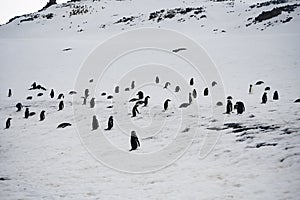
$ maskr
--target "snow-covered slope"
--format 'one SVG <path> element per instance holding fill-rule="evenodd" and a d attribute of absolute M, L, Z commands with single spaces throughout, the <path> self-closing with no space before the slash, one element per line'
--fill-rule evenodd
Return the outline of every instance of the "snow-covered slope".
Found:
<path fill-rule="evenodd" d="M 299 2 L 295 0 L 260 1 L 256 0 L 242 1 L 217 1 L 199 0 L 175 1 L 143 0 L 101 1 L 84 0 L 51 6 L 45 10 L 17 18 L 5 25 L 0 26 L 0 106 L 0 122 L 4 125 L 8 117 L 12 118 L 10 129 L 0 129 L 0 199 L 263 199 L 298 199 L 300 188 L 300 145 L 300 105 L 293 102 L 300 97 L 299 83 L 300 65 L 300 10 Z M 145 27 L 172 29 L 182 33 L 196 41 L 208 54 L 217 67 L 222 79 L 225 95 L 231 95 L 234 102 L 241 100 L 245 103 L 246 111 L 241 115 L 232 114 L 225 115 L 221 126 L 211 126 L 214 121 L 211 111 L 210 99 L 203 96 L 203 89 L 211 85 L 202 79 L 195 79 L 195 87 L 199 93 L 197 99 L 199 112 L 196 116 L 193 109 L 186 109 L 187 118 L 182 129 L 178 129 L 178 125 L 181 120 L 181 111 L 178 107 L 181 102 L 176 100 L 176 95 L 184 95 L 188 101 L 188 91 L 183 90 L 177 94 L 173 92 L 177 83 L 172 83 L 168 91 L 162 89 L 164 82 L 157 91 L 143 86 L 142 90 L 151 96 L 148 107 L 140 108 L 141 114 L 131 120 L 131 103 L 107 99 L 108 94 L 117 97 L 113 90 L 104 89 L 96 83 L 97 77 L 90 76 L 96 81 L 86 80 L 86 87 L 97 87 L 95 112 L 99 120 L 100 129 L 104 129 L 110 115 L 123 117 L 115 118 L 116 122 L 126 128 L 129 119 L 135 124 L 142 127 L 152 123 L 155 130 L 163 120 L 165 124 L 158 135 L 143 138 L 139 132 L 141 147 L 135 153 L 143 156 L 163 148 L 176 138 L 178 132 L 184 142 L 193 131 L 197 131 L 193 143 L 182 157 L 167 167 L 152 173 L 140 174 L 123 173 L 112 169 L 95 160 L 85 147 L 76 131 L 76 125 L 88 130 L 86 134 L 92 138 L 103 132 L 90 131 L 92 118 L 90 106 L 81 106 L 81 97 L 85 91 L 79 91 L 74 95 L 69 95 L 70 91 L 75 89 L 75 82 L 83 63 L 98 45 L 115 35 L 126 31 Z M 165 56 L 159 57 L 158 53 L 149 51 L 143 55 L 138 53 L 128 58 L 110 74 L 113 86 L 115 78 L 133 63 L 141 63 L 146 60 L 160 61 L 169 66 L 182 67 L 184 76 L 191 77 L 184 64 Z M 106 138 L 115 146 L 125 152 L 129 149 L 129 136 L 115 126 L 112 130 L 104 133 Z M 205 158 L 200 158 L 199 152 L 206 135 L 221 135 L 215 147 Z M 24 110 L 16 112 L 15 104 L 19 102 L 37 114 L 24 120 Z M 59 100 L 56 99 L 59 92 L 64 94 L 65 110 L 57 111 Z M 264 105 L 260 104 L 262 95 L 266 86 L 272 88 L 268 92 L 269 102 Z M 46 87 L 47 91 L 27 90 L 34 81 Z M 162 112 L 163 100 L 170 97 L 172 101 L 167 112 Z M 55 129 L 62 122 L 69 122 L 73 126 L 62 129 Z M 46 121 L 39 121 L 39 112 L 46 109 Z M 106 108 L 111 105 L 120 107 L 124 105 L 126 112 Z M 279 101 L 272 100 L 273 93 L 276 89 L 279 93 Z M 55 88 L 55 98 L 49 99 L 50 88 Z M 253 85 L 253 94 L 248 94 L 249 83 Z M 12 97 L 7 98 L 8 88 L 12 89 Z M 117 162 L 125 164 L 126 160 L 118 157 Z M 259 80 L 264 80 L 264 85 L 254 85 Z M 135 96 L 136 88 L 128 93 Z M 29 96 L 33 96 L 33 100 L 25 100 Z M 101 146 L 103 141 L 94 140 Z M 137 80 L 136 87 L 142 87 Z M 74 111 L 78 116 L 75 121 Z M 227 99 L 220 100 L 225 104 Z M 161 82 L 165 80 L 161 74 Z M 80 108 L 79 116 L 76 109 Z M 36 96 L 42 92 L 43 96 Z M 102 96 L 102 92 L 108 93 Z"/>

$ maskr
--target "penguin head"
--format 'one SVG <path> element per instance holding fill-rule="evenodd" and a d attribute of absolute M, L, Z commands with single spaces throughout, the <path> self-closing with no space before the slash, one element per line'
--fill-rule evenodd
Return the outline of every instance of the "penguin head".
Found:
<path fill-rule="evenodd" d="M 6 120 L 10 121 L 12 118 L 10 117 Z"/>
<path fill-rule="evenodd" d="M 150 97 L 151 96 L 146 96 L 145 99 L 149 99 Z"/>
<path fill-rule="evenodd" d="M 133 129 L 131 132 L 131 136 L 136 137 L 137 137 L 136 133 Z"/>
<path fill-rule="evenodd" d="M 168 102 L 172 100 L 168 99 L 165 101 Z"/>

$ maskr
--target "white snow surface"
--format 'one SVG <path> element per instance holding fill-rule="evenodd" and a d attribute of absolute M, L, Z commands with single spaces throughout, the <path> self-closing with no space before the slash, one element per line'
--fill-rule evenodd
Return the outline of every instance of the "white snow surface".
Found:
<path fill-rule="evenodd" d="M 4 126 L 0 130 L 0 199 L 204 199 L 300 199 L 300 104 L 293 102 L 300 97 L 300 45 L 300 7 L 290 13 L 286 12 L 269 20 L 247 26 L 250 17 L 254 18 L 263 11 L 271 10 L 275 7 L 299 3 L 293 0 L 281 4 L 249 9 L 249 6 L 264 1 L 258 0 L 217 2 L 205 0 L 166 1 L 154 0 L 95 1 L 87 0 L 78 2 L 55 5 L 43 11 L 31 15 L 39 14 L 38 18 L 31 21 L 19 21 L 29 16 L 23 16 L 7 24 L 0 26 L 0 121 Z M 82 103 L 80 98 L 85 92 L 80 90 L 73 96 L 68 94 L 75 86 L 76 78 L 83 63 L 98 45 L 115 35 L 125 31 L 144 27 L 163 28 L 177 31 L 191 38 L 203 48 L 215 64 L 222 78 L 226 96 L 231 95 L 234 102 L 241 100 L 245 103 L 246 110 L 241 116 L 234 113 L 225 116 L 222 127 L 211 127 L 210 122 L 214 121 L 211 111 L 210 98 L 203 96 L 203 89 L 209 85 L 203 80 L 195 80 L 195 87 L 198 92 L 197 100 L 199 107 L 199 115 L 189 115 L 189 120 L 184 123 L 184 129 L 177 130 L 180 120 L 180 109 L 174 93 L 176 83 L 171 83 L 169 90 L 161 89 L 165 80 L 157 91 L 147 87 L 143 90 L 151 96 L 148 107 L 140 108 L 141 114 L 136 118 L 130 119 L 131 104 L 126 102 L 125 106 L 128 111 L 119 123 L 125 127 L 128 119 L 141 126 L 166 120 L 166 125 L 157 136 L 149 138 L 140 138 L 141 146 L 135 153 L 139 154 L 150 153 L 167 145 L 176 137 L 176 131 L 187 134 L 193 130 L 198 131 L 191 145 L 182 157 L 163 169 L 150 173 L 135 174 L 122 172 L 110 168 L 95 159 L 85 147 L 76 129 L 73 106 Z M 97 87 L 96 102 L 96 113 L 102 130 L 106 127 L 108 117 L 113 114 L 106 106 L 124 103 L 106 99 L 107 95 L 115 95 L 110 84 L 107 88 Z M 163 9 L 172 9 L 178 7 L 203 7 L 206 18 L 196 19 L 189 14 L 176 16 L 159 22 L 148 20 L 149 13 Z M 129 134 L 123 134 L 115 125 L 112 130 L 104 133 L 106 138 L 118 148 L 126 152 L 130 149 Z M 204 158 L 199 158 L 199 151 L 206 134 L 221 134 L 213 150 Z M 91 130 L 92 117 L 89 110 L 89 105 L 85 105 L 86 112 L 82 112 L 78 125 L 90 130 L 87 134 L 103 134 Z M 19 102 L 37 114 L 24 120 L 24 110 L 16 112 L 15 104 Z M 68 17 L 74 6 L 85 6 L 87 13 Z M 126 67 L 126 59 L 123 66 L 110 73 L 112 85 Z M 27 90 L 34 81 L 46 87 L 47 92 Z M 264 105 L 259 102 L 266 86 L 272 88 L 268 93 L 269 102 Z M 59 101 L 56 96 L 60 93 L 64 93 L 65 110 L 57 111 Z M 138 16 L 133 21 L 126 23 L 113 23 L 125 16 Z M 163 102 L 165 98 L 172 98 L 168 112 L 162 112 Z M 56 128 L 61 122 L 68 122 L 73 125 L 60 130 Z M 39 121 L 39 112 L 46 109 L 46 121 Z M 4 129 L 7 117 L 12 117 L 10 129 Z M 272 98 L 274 90 L 279 91 L 279 100 L 275 102 Z M 162 56 L 170 66 L 180 63 Z M 137 54 L 135 63 L 143 62 L 144 56 Z M 49 93 L 51 88 L 55 89 L 55 98 L 50 100 Z M 49 20 L 40 16 L 54 13 L 54 17 Z M 253 83 L 253 93 L 248 95 L 248 85 Z M 288 16 L 294 17 L 287 23 L 279 23 Z M 228 127 L 228 123 L 240 124 L 239 128 Z M 12 89 L 12 97 L 7 98 L 8 88 Z M 264 80 L 264 85 L 254 85 L 258 80 Z M 187 90 L 179 93 L 185 95 L 188 102 Z M 157 60 L 156 52 L 149 55 Z M 130 87 L 130 81 L 127 86 L 120 87 L 123 93 L 125 87 Z M 43 92 L 44 96 L 36 97 L 38 92 Z M 25 100 L 29 95 L 33 96 L 33 100 Z M 191 76 L 190 71 L 186 70 L 186 77 Z M 87 85 L 97 85 L 86 80 Z M 131 97 L 135 96 L 135 92 L 130 91 Z M 101 92 L 107 92 L 106 96 L 101 96 Z M 126 161 L 121 159 L 115 161 L 121 163 Z M 196 119 L 199 123 L 191 123 Z M 270 21 L 271 26 L 266 27 Z"/>

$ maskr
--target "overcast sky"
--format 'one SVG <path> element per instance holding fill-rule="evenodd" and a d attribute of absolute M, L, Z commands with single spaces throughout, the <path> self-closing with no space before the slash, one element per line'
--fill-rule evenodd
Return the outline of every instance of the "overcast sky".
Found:
<path fill-rule="evenodd" d="M 44 6 L 45 6 L 48 1 L 49 0 L 0 0 L 0 24 L 3 24 L 7 22 L 7 21 L 15 16 L 21 15 L 37 11 L 40 9 Z M 69 0 L 57 0 L 57 3 L 61 3 L 66 2 Z"/>

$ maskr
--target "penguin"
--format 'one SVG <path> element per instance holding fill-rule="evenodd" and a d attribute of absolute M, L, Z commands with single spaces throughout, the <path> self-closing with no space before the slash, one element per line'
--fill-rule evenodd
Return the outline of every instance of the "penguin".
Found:
<path fill-rule="evenodd" d="M 208 96 L 209 92 L 208 88 L 205 88 L 204 91 L 204 96 Z"/>
<path fill-rule="evenodd" d="M 265 91 L 262 97 L 262 102 L 260 103 L 265 104 L 267 101 L 267 93 Z"/>
<path fill-rule="evenodd" d="M 170 100 L 171 101 L 172 100 L 169 99 L 165 100 L 164 105 L 164 110 L 165 112 L 168 108 L 168 104 Z"/>
<path fill-rule="evenodd" d="M 241 114 L 245 111 L 245 107 L 243 102 L 240 101 L 236 102 L 236 103 L 234 107 L 236 110 L 237 108 L 237 114 Z"/>
<path fill-rule="evenodd" d="M 228 99 L 227 102 L 226 110 L 226 114 L 230 114 L 232 111 L 232 107 L 233 107 L 232 103 L 230 99 Z"/>
<path fill-rule="evenodd" d="M 45 110 L 42 110 L 40 114 L 40 121 L 43 121 L 45 118 Z"/>
<path fill-rule="evenodd" d="M 131 84 L 131 89 L 134 89 L 135 87 L 135 81 L 132 81 Z"/>
<path fill-rule="evenodd" d="M 59 128 L 63 128 L 73 125 L 71 123 L 67 123 L 65 122 L 60 124 L 56 127 Z"/>
<path fill-rule="evenodd" d="M 180 87 L 178 86 L 175 87 L 175 92 L 179 92 L 180 91 Z"/>
<path fill-rule="evenodd" d="M 139 115 L 139 112 L 137 108 L 138 108 L 139 104 L 135 104 L 133 108 L 132 109 L 132 117 L 136 117 L 137 112 Z"/>
<path fill-rule="evenodd" d="M 89 95 L 89 89 L 85 89 L 85 95 L 84 95 L 86 99 Z"/>
<path fill-rule="evenodd" d="M 265 86 L 265 91 L 270 91 L 270 87 L 268 85 L 266 88 Z"/>
<path fill-rule="evenodd" d="M 193 89 L 193 90 L 192 94 L 194 98 L 197 98 L 197 93 L 196 89 Z"/>
<path fill-rule="evenodd" d="M 36 82 L 33 82 L 30 89 L 28 90 L 32 90 L 37 89 L 37 85 Z"/>
<path fill-rule="evenodd" d="M 216 86 L 217 84 L 217 82 L 215 81 L 212 82 L 212 87 Z"/>
<path fill-rule="evenodd" d="M 160 77 L 156 76 L 155 81 L 156 84 L 159 84 L 159 78 Z"/>
<path fill-rule="evenodd" d="M 38 85 L 37 84 L 36 89 L 40 89 L 46 91 L 46 88 L 40 85 Z"/>
<path fill-rule="evenodd" d="M 29 96 L 25 99 L 28 100 L 32 100 L 34 98 L 31 96 Z"/>
<path fill-rule="evenodd" d="M 136 150 L 139 146 L 140 148 L 140 143 L 135 131 L 131 131 L 131 136 L 130 140 L 131 148 L 129 151 L 131 151 Z"/>
<path fill-rule="evenodd" d="M 23 106 L 21 103 L 17 103 L 16 105 L 17 111 L 16 112 L 22 111 L 20 110 L 24 107 Z"/>
<path fill-rule="evenodd" d="M 194 84 L 194 78 L 191 78 L 190 81 L 190 86 L 193 86 Z"/>
<path fill-rule="evenodd" d="M 193 94 L 189 93 L 189 104 L 193 103 L 192 102 L 192 95 Z"/>
<path fill-rule="evenodd" d="M 265 84 L 264 83 L 264 81 L 258 81 L 254 84 L 257 85 Z"/>
<path fill-rule="evenodd" d="M 130 89 L 129 88 L 125 88 L 124 91 L 130 91 Z"/>
<path fill-rule="evenodd" d="M 249 85 L 249 89 L 248 93 L 251 94 L 252 94 L 252 89 L 253 85 L 251 84 Z"/>
<path fill-rule="evenodd" d="M 58 112 L 59 111 L 64 109 L 64 103 L 65 102 L 61 101 L 60 100 Z"/>
<path fill-rule="evenodd" d="M 37 95 L 38 97 L 43 96 L 43 93 L 38 93 Z"/>
<path fill-rule="evenodd" d="M 62 93 L 59 94 L 57 99 L 63 99 L 64 98 L 64 94 Z"/>
<path fill-rule="evenodd" d="M 85 97 L 80 97 L 83 98 L 83 102 L 82 105 L 86 105 L 87 98 Z"/>
<path fill-rule="evenodd" d="M 90 103 L 90 108 L 94 108 L 95 106 L 95 98 L 93 98 L 95 97 L 91 98 Z"/>
<path fill-rule="evenodd" d="M 144 95 L 142 91 L 139 91 L 137 94 L 139 99 L 143 99 L 144 97 Z"/>
<path fill-rule="evenodd" d="M 93 81 L 95 80 L 91 79 L 90 78 L 89 83 L 93 83 Z"/>
<path fill-rule="evenodd" d="M 275 91 L 273 95 L 273 100 L 279 100 L 279 96 L 278 91 Z"/>
<path fill-rule="evenodd" d="M 50 98 L 54 98 L 54 91 L 55 90 L 51 89 L 50 96 Z"/>
<path fill-rule="evenodd" d="M 69 92 L 69 95 L 73 95 L 78 93 L 77 92 L 72 90 L 72 91 Z"/>
<path fill-rule="evenodd" d="M 92 121 L 92 130 L 97 130 L 99 126 L 99 123 L 97 118 L 96 115 L 94 115 Z"/>
<path fill-rule="evenodd" d="M 120 90 L 118 85 L 117 87 L 116 85 L 115 89 L 115 93 L 119 93 L 119 89 Z"/>
<path fill-rule="evenodd" d="M 12 90 L 10 88 L 8 91 L 8 97 L 11 97 L 12 95 Z"/>
<path fill-rule="evenodd" d="M 163 88 L 166 89 L 167 89 L 168 86 L 172 84 L 170 82 L 166 82 Z"/>
<path fill-rule="evenodd" d="M 108 99 L 113 99 L 113 96 L 112 95 L 108 95 L 107 98 Z"/>
<path fill-rule="evenodd" d="M 108 122 L 108 127 L 104 130 L 111 130 L 113 126 L 113 116 L 110 116 Z"/>
<path fill-rule="evenodd" d="M 13 119 L 9 117 L 6 121 L 6 125 L 5 129 L 6 129 L 10 128 L 11 124 L 11 119 Z"/>
<path fill-rule="evenodd" d="M 106 96 L 106 92 L 102 92 L 101 95 L 102 96 Z"/>
<path fill-rule="evenodd" d="M 24 118 L 27 119 L 29 117 L 30 113 L 29 112 L 29 108 L 26 108 L 25 111 Z"/>

